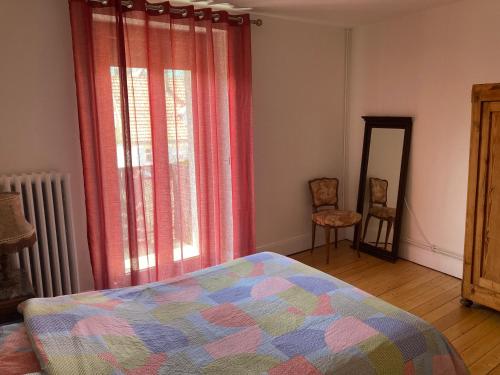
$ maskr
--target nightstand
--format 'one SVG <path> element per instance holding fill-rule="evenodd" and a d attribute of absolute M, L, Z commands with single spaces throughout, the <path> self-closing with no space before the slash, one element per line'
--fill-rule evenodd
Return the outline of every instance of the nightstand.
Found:
<path fill-rule="evenodd" d="M 0 286 L 0 324 L 11 323 L 22 321 L 22 315 L 17 312 L 17 306 L 25 300 L 35 297 L 33 289 L 26 274 L 22 271 L 15 271 L 12 277 L 13 281 L 7 286 Z"/>

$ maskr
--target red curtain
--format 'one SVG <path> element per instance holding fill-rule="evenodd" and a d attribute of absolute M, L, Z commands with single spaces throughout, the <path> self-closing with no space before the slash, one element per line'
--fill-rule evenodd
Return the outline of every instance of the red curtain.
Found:
<path fill-rule="evenodd" d="M 253 172 L 251 113 L 251 67 L 250 22 L 248 15 L 233 17 L 224 12 L 213 12 L 209 9 L 196 10 L 191 6 L 174 8 L 168 3 L 149 5 L 143 0 L 106 2 L 78 0 L 69 0 L 72 31 L 87 212 L 88 236 L 96 289 L 120 287 L 155 281 L 218 264 L 253 252 L 255 248 Z"/>

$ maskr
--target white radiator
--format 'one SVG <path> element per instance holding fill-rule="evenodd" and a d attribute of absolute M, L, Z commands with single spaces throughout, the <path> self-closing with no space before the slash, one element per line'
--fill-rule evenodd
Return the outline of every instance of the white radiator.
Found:
<path fill-rule="evenodd" d="M 27 274 L 35 290 L 36 295 L 40 297 L 48 297 L 79 292 L 80 290 L 72 212 L 69 174 L 51 173 L 37 173 L 35 174 L 9 175 L 0 176 L 0 191 L 15 191 L 21 193 L 24 212 L 27 220 L 36 226 L 37 241 L 32 248 L 25 248 L 11 259 L 15 267 L 23 269 Z"/>

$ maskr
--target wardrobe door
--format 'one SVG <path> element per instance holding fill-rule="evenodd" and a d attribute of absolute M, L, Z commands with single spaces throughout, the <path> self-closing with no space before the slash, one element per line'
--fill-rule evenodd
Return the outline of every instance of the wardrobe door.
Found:
<path fill-rule="evenodd" d="M 474 260 L 473 278 L 474 284 L 500 293 L 500 173 L 500 102 L 487 102 L 483 104 L 481 148 L 481 161 L 479 179 L 478 209 L 482 214 L 478 215 L 476 234 L 476 250 Z"/>
<path fill-rule="evenodd" d="M 471 148 L 469 178 L 469 188 L 466 237 L 463 295 L 466 299 L 495 308 L 500 309 L 500 86 L 494 85 L 479 85 L 474 87 L 473 96 L 473 125 L 471 141 Z"/>

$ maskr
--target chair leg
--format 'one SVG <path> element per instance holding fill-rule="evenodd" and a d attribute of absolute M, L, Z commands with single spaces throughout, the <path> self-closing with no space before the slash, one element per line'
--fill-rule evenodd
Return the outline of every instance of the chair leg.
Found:
<path fill-rule="evenodd" d="M 367 232 L 369 222 L 371 218 L 371 215 L 367 215 L 367 217 L 365 223 L 363 235 L 362 240 L 362 242 L 365 242 L 365 240 Z"/>
<path fill-rule="evenodd" d="M 383 222 L 382 220 L 379 220 L 379 225 L 377 237 L 375 247 L 378 247 L 379 242 L 381 234 L 381 233 Z"/>
<path fill-rule="evenodd" d="M 325 226 L 324 228 L 325 232 L 325 236 L 326 246 L 327 257 L 326 259 L 328 265 L 330 262 L 330 228 Z"/>
<path fill-rule="evenodd" d="M 386 234 L 384 250 L 387 250 L 388 243 L 389 237 L 392 227 L 392 223 L 391 221 L 387 221 L 387 225 Z"/>
<path fill-rule="evenodd" d="M 316 223 L 312 222 L 312 239 L 311 254 L 312 254 L 315 247 L 315 243 L 316 227 Z"/>
<path fill-rule="evenodd" d="M 335 241 L 335 249 L 339 248 L 338 247 L 338 229 L 336 228 L 334 229 Z"/>

